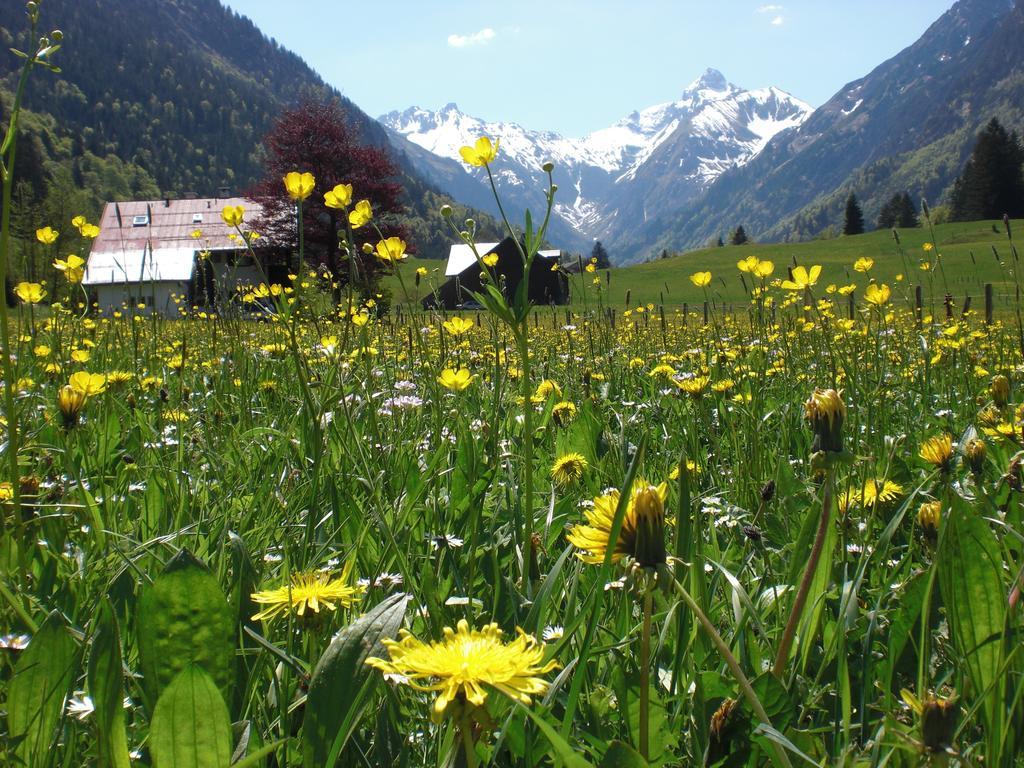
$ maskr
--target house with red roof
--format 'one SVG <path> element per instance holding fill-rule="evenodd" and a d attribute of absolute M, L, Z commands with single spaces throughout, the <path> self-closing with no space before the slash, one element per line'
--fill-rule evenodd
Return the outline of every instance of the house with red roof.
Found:
<path fill-rule="evenodd" d="M 258 240 L 253 241 L 254 250 L 250 251 L 237 229 L 226 224 L 221 215 L 226 206 L 242 206 L 244 210 L 243 232 L 250 230 L 246 223 L 257 220 L 263 212 L 258 202 L 238 197 L 217 197 L 110 202 L 105 205 L 99 224 L 101 233 L 93 241 L 83 281 L 101 311 L 153 311 L 172 318 L 191 308 L 215 308 L 224 306 L 241 288 L 267 282 L 271 249 L 260 247 Z"/>

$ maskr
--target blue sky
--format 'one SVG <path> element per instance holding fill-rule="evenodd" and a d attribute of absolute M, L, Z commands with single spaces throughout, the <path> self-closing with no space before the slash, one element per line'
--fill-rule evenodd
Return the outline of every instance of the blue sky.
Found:
<path fill-rule="evenodd" d="M 721 70 L 730 81 L 749 89 L 774 84 L 817 107 L 843 86 L 915 41 L 952 4 L 952 0 L 718 0 L 519 0 L 515 2 L 456 0 L 384 0 L 353 2 L 334 0 L 225 0 L 228 6 L 250 18 L 267 34 L 296 53 L 371 116 L 414 105 L 433 109 L 455 101 L 464 112 L 486 119 L 514 121 L 528 128 L 552 130 L 575 137 L 611 124 L 636 109 L 671 100 L 708 66 Z"/>

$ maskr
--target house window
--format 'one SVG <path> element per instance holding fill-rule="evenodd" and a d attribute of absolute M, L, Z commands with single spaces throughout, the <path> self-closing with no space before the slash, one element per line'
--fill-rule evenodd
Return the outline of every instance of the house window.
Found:
<path fill-rule="evenodd" d="M 149 223 L 149 218 L 148 214 L 142 214 L 133 216 L 133 227 L 147 226 Z"/>
<path fill-rule="evenodd" d="M 200 213 L 194 213 L 192 219 L 192 224 L 201 224 L 203 221 L 203 215 Z"/>

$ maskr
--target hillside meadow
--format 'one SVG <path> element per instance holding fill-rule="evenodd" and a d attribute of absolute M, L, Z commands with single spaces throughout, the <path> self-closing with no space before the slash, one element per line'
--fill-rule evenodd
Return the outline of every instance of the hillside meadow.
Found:
<path fill-rule="evenodd" d="M 914 285 L 928 286 L 930 276 L 920 269 L 928 254 L 923 247 L 931 242 L 941 255 L 941 267 L 931 276 L 937 295 L 952 294 L 959 311 L 969 295 L 974 309 L 983 309 L 984 284 L 992 283 L 996 313 L 1011 308 L 1016 291 L 1011 264 L 1015 261 L 1002 221 L 976 221 L 898 230 L 899 242 L 894 239 L 891 230 L 879 230 L 860 235 L 794 243 L 750 243 L 745 245 L 705 248 L 620 268 L 600 272 L 607 282 L 606 303 L 618 311 L 648 304 L 663 305 L 672 312 L 686 303 L 692 311 L 702 311 L 703 301 L 736 305 L 745 303 L 754 284 L 736 269 L 737 261 L 753 256 L 775 263 L 777 278 L 787 266 L 817 264 L 823 266 L 823 280 L 839 287 L 855 283 L 861 291 L 867 283 L 852 267 L 860 257 L 873 259 L 872 277 L 891 286 L 901 300 L 912 303 Z M 403 268 L 408 274 L 421 266 L 429 270 L 431 278 L 418 289 L 406 281 L 411 296 L 420 297 L 427 295 L 430 285 L 443 283 L 444 261 L 412 259 Z M 690 282 L 689 276 L 697 271 L 710 271 L 714 277 L 707 293 Z M 572 277 L 573 305 L 582 307 L 579 278 Z M 396 298 L 404 296 L 396 278 L 385 281 Z M 1024 232 L 1024 220 L 1011 221 L 1011 232 Z"/>

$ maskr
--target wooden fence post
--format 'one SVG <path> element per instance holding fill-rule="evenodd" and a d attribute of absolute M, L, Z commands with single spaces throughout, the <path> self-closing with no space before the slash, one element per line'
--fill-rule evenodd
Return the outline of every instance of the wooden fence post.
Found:
<path fill-rule="evenodd" d="M 993 319 L 993 287 L 991 283 L 986 283 L 984 287 L 985 303 L 985 324 L 991 324 Z"/>

